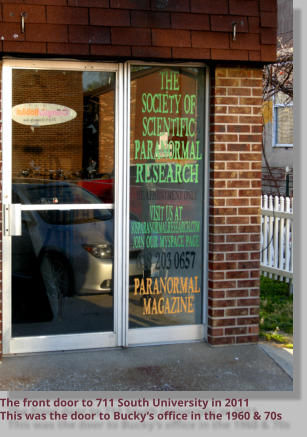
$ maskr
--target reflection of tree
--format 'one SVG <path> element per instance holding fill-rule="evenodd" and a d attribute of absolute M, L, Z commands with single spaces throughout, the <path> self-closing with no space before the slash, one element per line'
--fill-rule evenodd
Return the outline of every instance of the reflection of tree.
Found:
<path fill-rule="evenodd" d="M 280 95 L 285 96 L 284 104 L 290 103 L 293 99 L 293 41 L 287 44 L 283 43 L 281 38 L 278 39 L 277 59 L 275 63 L 264 66 L 263 83 L 263 97 L 265 101 L 271 100 L 273 96 Z M 262 144 L 262 149 L 264 161 L 266 167 L 269 175 L 269 179 L 274 183 L 277 195 L 280 195 L 280 179 L 274 175 L 265 152 L 264 141 Z M 263 136 L 263 142 L 265 139 Z"/>
<path fill-rule="evenodd" d="M 264 99 L 269 100 L 273 96 L 280 92 L 284 93 L 289 99 L 289 100 L 293 99 L 293 44 L 289 45 L 285 45 L 279 39 L 279 47 L 277 51 L 277 59 L 275 63 L 264 66 L 263 91 Z"/>
<path fill-rule="evenodd" d="M 100 88 L 103 87 L 110 85 L 111 81 L 110 73 L 108 72 L 92 71 L 88 72 L 83 72 L 82 75 L 82 79 L 83 91 L 84 93 L 91 92 Z"/>

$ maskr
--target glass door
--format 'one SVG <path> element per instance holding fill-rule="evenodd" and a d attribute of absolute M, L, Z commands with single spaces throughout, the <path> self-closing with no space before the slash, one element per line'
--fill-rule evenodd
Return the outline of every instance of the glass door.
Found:
<path fill-rule="evenodd" d="M 32 352 L 196 340 L 204 338 L 206 317 L 206 224 L 204 220 L 207 214 L 206 176 L 207 172 L 206 149 L 207 116 L 205 112 L 208 102 L 206 70 L 201 66 L 81 63 L 73 61 L 47 61 L 5 60 L 3 70 L 3 202 L 4 206 L 3 251 L 4 316 L 3 325 L 4 353 Z"/>
<path fill-rule="evenodd" d="M 198 66 L 131 65 L 130 74 L 130 247 L 139 252 L 138 256 L 142 263 L 141 276 L 131 278 L 129 298 L 128 344 L 133 344 L 204 339 L 205 310 L 204 305 L 204 288 L 206 269 L 206 260 L 204 256 L 206 201 L 205 183 L 206 159 L 205 68 Z"/>
<path fill-rule="evenodd" d="M 6 131 L 4 159 L 6 175 L 4 179 L 4 219 L 5 283 L 9 290 L 6 301 L 5 353 L 94 347 L 115 346 L 120 344 L 122 333 L 119 315 L 121 311 L 120 261 L 117 254 L 120 235 L 116 232 L 120 199 L 117 193 L 118 161 L 118 131 L 119 67 L 115 65 L 80 64 L 67 62 L 61 64 L 33 62 L 28 65 L 17 63 L 4 68 L 6 114 L 4 122 Z M 137 273 L 136 261 L 131 263 L 130 274 Z"/>

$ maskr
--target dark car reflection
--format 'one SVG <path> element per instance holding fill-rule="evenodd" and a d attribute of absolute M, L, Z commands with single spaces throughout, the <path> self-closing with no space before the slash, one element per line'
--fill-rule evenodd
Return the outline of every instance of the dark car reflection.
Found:
<path fill-rule="evenodd" d="M 41 275 L 54 317 L 58 316 L 61 308 L 61 298 L 65 296 L 105 293 L 111 293 L 113 285 L 113 256 L 114 228 L 113 211 L 108 209 L 74 209 L 70 210 L 48 210 L 22 211 L 22 236 L 13 238 L 13 276 L 26 277 L 36 264 Z M 13 203 L 46 205 L 53 204 L 102 204 L 101 200 L 86 190 L 73 184 L 65 183 L 51 183 L 47 184 L 13 184 Z M 130 250 L 130 277 L 138 276 L 142 274 L 139 251 Z"/>

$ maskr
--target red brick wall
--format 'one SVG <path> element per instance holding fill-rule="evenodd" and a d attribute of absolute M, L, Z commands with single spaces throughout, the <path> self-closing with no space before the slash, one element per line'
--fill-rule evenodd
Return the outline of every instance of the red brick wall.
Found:
<path fill-rule="evenodd" d="M 99 98 L 99 156 L 98 173 L 106 173 L 111 175 L 114 170 L 114 148 L 115 140 L 114 136 L 115 114 L 115 99 L 114 90 L 107 92 L 102 94 Z"/>
<path fill-rule="evenodd" d="M 3 315 L 2 308 L 3 304 L 2 291 L 2 108 L 1 104 L 2 100 L 2 64 L 0 61 L 0 188 L 1 186 L 0 192 L 1 196 L 0 201 L 0 358 L 2 354 L 2 336 L 3 328 L 2 330 L 3 319 Z"/>
<path fill-rule="evenodd" d="M 216 67 L 212 74 L 211 126 L 210 175 L 209 257 L 209 281 L 208 285 L 209 307 L 208 319 L 209 328 L 208 335 L 209 341 L 212 345 L 253 342 L 258 340 L 259 288 L 260 230 L 261 163 L 262 121 L 261 113 L 262 103 L 262 70 L 248 67 L 231 68 L 227 67 Z"/>
<path fill-rule="evenodd" d="M 49 170 L 63 169 L 65 176 L 82 169 L 83 96 L 82 81 L 82 72 L 76 72 L 48 71 L 42 71 L 36 72 L 32 70 L 20 69 L 13 74 L 13 106 L 27 102 L 37 102 L 54 103 L 68 107 L 76 111 L 77 117 L 68 123 L 64 123 L 36 128 L 14 122 L 12 126 L 13 147 L 12 156 L 12 177 L 17 181 L 22 175 L 22 170 L 32 167 L 30 163 L 39 168 L 37 179 L 49 178 Z"/>
<path fill-rule="evenodd" d="M 1 32 L 0 49 L 5 53 L 19 53 L 57 55 L 127 58 L 222 60 L 269 61 L 275 60 L 277 15 L 276 0 L 0 0 L 0 14 Z M 25 32 L 21 34 L 20 13 L 25 13 Z M 232 41 L 232 22 L 237 22 L 237 39 Z"/>
<path fill-rule="evenodd" d="M 130 87 L 130 164 L 142 163 L 142 159 L 135 159 L 135 138 L 142 138 L 144 128 L 142 123 L 142 119 L 144 115 L 142 112 L 142 107 L 135 103 L 141 101 L 143 93 L 150 91 L 153 94 L 161 92 L 161 78 L 159 72 L 153 72 L 150 74 L 145 74 L 144 77 L 136 75 L 134 80 L 132 75 Z M 179 76 L 179 84 L 181 92 L 197 95 L 196 83 L 195 78 L 189 76 L 188 74 L 180 73 Z M 172 162 L 181 164 L 194 163 L 194 160 L 184 159 L 176 160 L 172 160 Z M 183 108 L 179 106 L 177 116 L 183 116 L 182 112 Z M 168 158 L 163 159 L 159 158 L 159 162 L 169 162 Z M 177 137 L 173 136 L 172 141 L 183 139 L 182 137 Z M 186 140 L 194 141 L 192 137 L 185 137 Z M 195 126 L 195 130 L 197 130 L 197 124 L 200 120 L 196 120 Z"/>

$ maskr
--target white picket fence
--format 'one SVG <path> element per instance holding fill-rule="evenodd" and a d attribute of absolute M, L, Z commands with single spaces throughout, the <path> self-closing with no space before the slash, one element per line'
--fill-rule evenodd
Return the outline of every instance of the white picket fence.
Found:
<path fill-rule="evenodd" d="M 260 264 L 262 273 L 266 276 L 292 283 L 293 273 L 293 198 L 278 196 L 271 196 L 263 195 L 261 206 L 262 215 L 261 250 L 261 259 Z"/>

